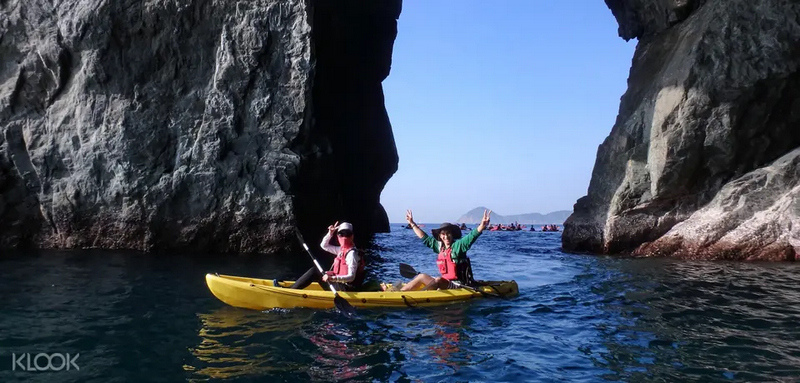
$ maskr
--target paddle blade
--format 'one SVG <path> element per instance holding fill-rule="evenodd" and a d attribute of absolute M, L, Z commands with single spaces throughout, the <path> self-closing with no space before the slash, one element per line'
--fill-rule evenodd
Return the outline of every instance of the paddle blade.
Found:
<path fill-rule="evenodd" d="M 400 263 L 399 266 L 400 274 L 405 278 L 413 278 L 417 275 L 419 274 L 412 266 L 404 263 Z"/>
<path fill-rule="evenodd" d="M 334 298 L 334 306 L 343 314 L 349 317 L 355 317 L 356 313 L 355 308 L 346 300 L 337 293 Z"/>

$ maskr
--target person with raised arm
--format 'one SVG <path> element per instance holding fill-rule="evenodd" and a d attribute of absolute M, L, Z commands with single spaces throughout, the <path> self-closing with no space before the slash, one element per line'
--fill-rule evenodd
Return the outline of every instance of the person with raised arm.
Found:
<path fill-rule="evenodd" d="M 485 210 L 481 221 L 477 228 L 462 238 L 461 231 L 458 226 L 445 222 L 437 229 L 431 229 L 432 236 L 428 236 L 414 221 L 412 211 L 408 210 L 406 216 L 407 221 L 424 245 L 431 249 L 437 254 L 437 266 L 441 275 L 437 277 L 433 277 L 424 273 L 420 273 L 399 290 L 404 291 L 414 290 L 421 284 L 426 285 L 425 289 L 442 289 L 457 288 L 458 284 L 470 286 L 475 284 L 470 261 L 466 253 L 490 222 L 491 210 Z"/>
<path fill-rule="evenodd" d="M 310 269 L 289 288 L 298 289 L 303 289 L 315 281 L 333 284 L 338 291 L 355 291 L 361 288 L 365 274 L 365 260 L 353 243 L 353 225 L 347 222 L 337 222 L 328 227 L 328 231 L 322 240 L 320 247 L 327 252 L 336 256 L 333 263 L 331 270 L 321 274 L 314 266 Z M 336 238 L 337 246 L 332 244 L 332 238 Z"/>

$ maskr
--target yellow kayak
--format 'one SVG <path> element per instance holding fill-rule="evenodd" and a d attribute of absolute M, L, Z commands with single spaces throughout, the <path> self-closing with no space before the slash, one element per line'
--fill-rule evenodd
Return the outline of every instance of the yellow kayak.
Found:
<path fill-rule="evenodd" d="M 212 274 L 206 274 L 206 282 L 212 294 L 228 305 L 255 310 L 264 310 L 274 308 L 292 308 L 301 307 L 308 308 L 329 309 L 334 307 L 334 293 L 324 289 L 317 283 L 313 283 L 304 289 L 289 289 L 293 281 L 276 282 L 272 280 Z M 482 281 L 484 285 L 473 289 L 462 288 L 445 290 L 411 291 L 404 292 L 392 291 L 338 292 L 340 296 L 353 306 L 361 308 L 394 307 L 414 307 L 439 305 L 485 297 L 510 297 L 518 294 L 518 287 L 516 281 Z"/>

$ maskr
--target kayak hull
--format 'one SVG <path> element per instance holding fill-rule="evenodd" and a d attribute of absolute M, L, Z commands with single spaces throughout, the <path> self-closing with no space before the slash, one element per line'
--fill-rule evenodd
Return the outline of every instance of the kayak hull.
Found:
<path fill-rule="evenodd" d="M 265 310 L 275 308 L 301 308 L 329 309 L 334 307 L 334 295 L 331 291 L 323 290 L 319 284 L 313 283 L 305 289 L 289 289 L 291 281 L 278 282 L 277 286 L 273 280 L 211 274 L 206 274 L 206 283 L 213 295 L 223 302 L 231 306 L 256 310 Z M 518 294 L 518 287 L 515 281 L 488 281 L 476 291 L 464 288 L 443 290 L 417 291 L 393 291 L 338 292 L 345 299 L 353 306 L 362 308 L 399 307 L 420 307 L 441 305 L 486 297 L 510 297 Z"/>

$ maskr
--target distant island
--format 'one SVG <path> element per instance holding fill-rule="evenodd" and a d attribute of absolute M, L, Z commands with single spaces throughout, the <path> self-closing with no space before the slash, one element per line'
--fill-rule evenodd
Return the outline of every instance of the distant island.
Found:
<path fill-rule="evenodd" d="M 568 210 L 561 210 L 545 214 L 535 213 L 502 216 L 492 211 L 491 223 L 510 223 L 517 222 L 521 224 L 555 224 L 562 225 L 572 212 Z M 476 207 L 463 215 L 455 222 L 470 224 L 475 224 L 479 223 L 484 211 L 487 207 Z"/>

